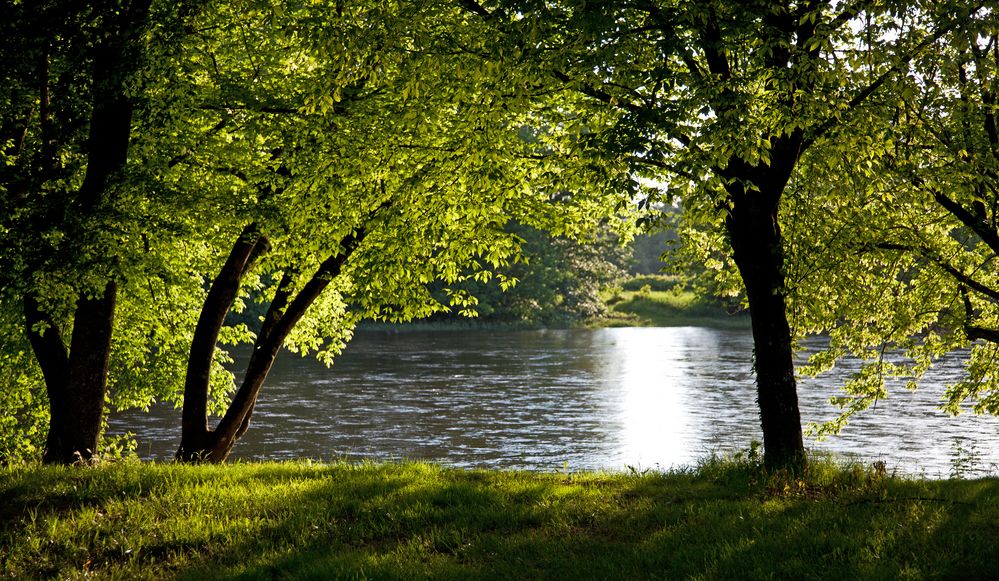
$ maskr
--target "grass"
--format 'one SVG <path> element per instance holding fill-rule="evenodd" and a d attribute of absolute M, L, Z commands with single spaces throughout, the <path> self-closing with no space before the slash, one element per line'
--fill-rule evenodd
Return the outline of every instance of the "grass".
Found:
<path fill-rule="evenodd" d="M 419 463 L 369 464 L 252 463 L 217 467 L 126 462 L 91 468 L 16 467 L 0 469 L 0 576 L 19 578 L 100 578 L 261 579 L 278 578 L 417 579 L 784 579 L 988 578 L 999 573 L 999 480 L 937 481 L 898 479 L 856 466 L 843 468 L 820 462 L 803 476 L 767 475 L 748 462 L 709 462 L 695 470 L 661 474 L 545 474 L 505 471 L 466 471 Z"/>
<path fill-rule="evenodd" d="M 749 328 L 750 320 L 746 312 L 730 316 L 721 306 L 705 301 L 690 291 L 683 291 L 680 286 L 670 290 L 652 290 L 651 284 L 637 290 L 613 290 L 604 298 L 609 310 L 606 316 L 594 322 L 595 326 L 703 326 L 719 328 Z"/>

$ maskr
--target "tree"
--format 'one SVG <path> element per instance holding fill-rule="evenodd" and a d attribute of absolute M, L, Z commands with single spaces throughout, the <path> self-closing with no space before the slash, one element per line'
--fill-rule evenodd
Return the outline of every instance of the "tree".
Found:
<path fill-rule="evenodd" d="M 792 356 L 793 338 L 787 315 L 786 257 L 781 222 L 782 199 L 805 154 L 850 119 L 853 112 L 961 19 L 962 11 L 938 29 L 929 31 L 906 17 L 908 5 L 888 6 L 872 2 L 835 3 L 818 1 L 784 2 L 568 2 L 562 3 L 502 2 L 491 8 L 466 0 L 460 3 L 517 40 L 546 77 L 538 81 L 590 96 L 590 111 L 601 107 L 616 110 L 617 116 L 607 126 L 591 126 L 591 146 L 613 151 L 630 162 L 634 176 L 667 184 L 666 195 L 683 197 L 686 217 L 719 228 L 746 292 L 755 343 L 755 368 L 767 466 L 800 466 L 804 455 Z M 866 41 L 877 75 L 857 78 L 853 61 L 841 55 Z M 877 35 L 870 22 L 893 21 L 893 35 Z M 835 138 L 848 139 L 850 134 L 840 131 Z"/>
<path fill-rule="evenodd" d="M 834 170 L 827 164 L 818 164 L 809 172 L 814 180 L 799 185 L 789 205 L 800 219 L 800 230 L 789 235 L 795 253 L 809 259 L 795 262 L 812 265 L 798 273 L 796 284 L 802 326 L 831 329 L 830 349 L 817 355 L 807 371 L 820 372 L 848 353 L 868 361 L 837 400 L 845 409 L 839 419 L 819 428 L 824 432 L 839 429 L 850 415 L 889 395 L 885 380 L 902 375 L 911 389 L 936 358 L 954 349 L 971 347 L 966 375 L 948 389 L 946 406 L 956 414 L 968 400 L 976 412 L 999 412 L 994 362 L 998 337 L 995 307 L 999 289 L 993 265 L 999 251 L 995 213 L 999 201 L 996 177 L 999 166 L 995 85 L 999 59 L 996 49 L 996 15 L 991 11 L 972 12 L 963 25 L 936 41 L 933 50 L 914 60 L 887 98 L 868 104 L 867 145 L 859 152 L 831 151 L 827 159 L 850 157 L 848 170 Z M 935 6 L 920 15 L 929 23 L 948 22 L 952 6 Z"/>
<path fill-rule="evenodd" d="M 150 264 L 136 246 L 135 216 L 152 208 L 133 208 L 139 183 L 130 173 L 130 146 L 136 109 L 142 106 L 142 71 L 160 50 L 169 50 L 191 7 L 184 4 L 152 7 L 149 1 L 83 4 L 60 2 L 12 5 L 4 24 L 2 127 L 4 174 L 0 190 L 4 212 L 0 226 L 0 256 L 2 260 L 2 308 L 23 313 L 22 321 L 4 318 L 5 344 L 10 346 L 4 365 L 12 364 L 12 383 L 25 396 L 14 401 L 37 402 L 40 398 L 29 393 L 40 373 L 44 380 L 49 419 L 43 458 L 50 463 L 89 459 L 97 450 L 107 392 L 115 313 L 123 297 L 122 284 L 126 277 L 141 276 L 139 264 Z M 13 336 L 18 327 L 32 350 L 38 368 L 25 370 L 24 340 Z M 144 348 L 129 353 L 140 358 L 155 356 Z M 124 296 L 131 313 L 134 284 Z"/>
<path fill-rule="evenodd" d="M 456 286 L 470 277 L 485 279 L 519 252 L 519 240 L 505 228 L 510 220 L 574 237 L 591 228 L 606 213 L 615 190 L 590 188 L 594 175 L 618 172 L 622 166 L 610 158 L 563 172 L 578 132 L 566 128 L 563 100 L 548 98 L 549 110 L 534 109 L 535 95 L 494 62 L 483 68 L 481 58 L 494 50 L 480 25 L 455 8 L 430 2 L 403 4 L 203 6 L 201 10 L 157 4 L 81 7 L 54 3 L 37 15 L 23 6 L 12 21 L 6 55 L 15 64 L 5 76 L 4 157 L 13 170 L 2 183 L 5 206 L 14 209 L 3 221 L 4 305 L 24 303 L 24 320 L 2 319 L 5 338 L 21 326 L 30 342 L 38 368 L 29 368 L 21 341 L 5 341 L 0 361 L 17 375 L 18 396 L 3 400 L 16 417 L 37 417 L 33 388 L 40 371 L 48 388 L 49 430 L 45 459 L 62 463 L 90 457 L 97 449 L 105 404 L 145 406 L 155 399 L 184 400 L 181 458 L 222 461 L 247 426 L 270 365 L 283 346 L 332 361 L 360 316 L 402 320 L 448 308 L 469 309 L 475 300 Z M 228 401 L 233 384 L 216 344 L 254 340 L 254 353 L 242 385 Z M 225 326 L 228 312 L 239 308 L 250 290 L 263 295 L 270 305 L 256 334 L 245 326 Z M 433 300 L 425 285 L 438 278 L 453 287 L 448 306 Z M 523 143 L 516 128 L 528 125 L 553 127 L 533 143 Z M 219 426 L 208 429 L 208 412 L 222 412 Z M 454 55 L 477 50 L 474 62 Z"/>
<path fill-rule="evenodd" d="M 303 353 L 314 350 L 331 363 L 362 316 L 401 321 L 450 307 L 469 309 L 475 301 L 455 285 L 473 277 L 484 281 L 519 252 L 519 239 L 505 227 L 511 219 L 568 235 L 591 227 L 609 206 L 606 191 L 585 187 L 599 164 L 569 172 L 553 171 L 563 156 L 548 138 L 525 144 L 517 129 L 528 121 L 530 96 L 511 91 L 503 70 L 455 57 L 455 46 L 474 47 L 485 38 L 469 28 L 454 8 L 415 4 L 402 6 L 357 3 L 351 6 L 294 5 L 236 14 L 224 10 L 207 15 L 182 59 L 190 70 L 185 89 L 169 89 L 169 94 L 194 96 L 188 116 L 207 129 L 203 146 L 176 164 L 177 182 L 194 188 L 188 180 L 225 184 L 245 202 L 227 205 L 235 219 L 221 222 L 241 228 L 211 283 L 192 340 L 184 387 L 182 437 L 177 456 L 180 460 L 222 462 L 249 425 L 257 396 L 282 345 Z M 210 388 L 219 371 L 217 345 L 230 310 L 250 288 L 257 287 L 268 303 L 243 380 L 230 401 Z M 425 285 L 441 278 L 450 288 L 449 306 L 433 300 Z M 212 408 L 223 414 L 215 427 L 208 427 Z M 248 329 L 235 328 L 230 334 L 252 337 Z M 544 118 L 558 121 L 553 111 Z"/>

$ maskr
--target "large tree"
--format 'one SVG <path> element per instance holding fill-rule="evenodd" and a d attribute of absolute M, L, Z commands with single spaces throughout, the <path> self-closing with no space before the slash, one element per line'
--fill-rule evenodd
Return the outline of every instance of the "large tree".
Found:
<path fill-rule="evenodd" d="M 750 308 L 755 346 L 754 359 L 766 465 L 794 466 L 805 461 L 792 355 L 793 335 L 788 319 L 785 245 L 781 225 L 782 199 L 802 160 L 814 145 L 828 139 L 850 140 L 848 128 L 852 113 L 966 15 L 968 7 L 959 5 L 950 20 L 929 31 L 921 20 L 908 17 L 915 3 L 837 2 L 813 0 L 777 2 L 737 1 L 503 2 L 481 4 L 466 0 L 459 2 L 506 34 L 511 44 L 537 62 L 538 82 L 587 95 L 593 103 L 579 114 L 602 107 L 619 113 L 610 127 L 590 126 L 591 146 L 614 151 L 632 164 L 634 175 L 667 184 L 665 195 L 682 197 L 687 218 L 716 226 L 742 281 Z M 874 75 L 856 75 L 859 63 L 848 54 L 866 42 Z M 890 34 L 874 26 L 891 20 Z"/>
<path fill-rule="evenodd" d="M 543 139 L 523 140 L 520 126 L 541 120 L 550 125 L 561 120 L 558 110 L 539 115 L 533 110 L 534 96 L 511 90 L 505 70 L 481 66 L 480 57 L 463 54 L 464 49 L 487 43 L 480 26 L 452 6 L 414 3 L 401 6 L 357 3 L 347 7 L 301 6 L 217 19 L 210 39 L 199 40 L 198 53 L 208 88 L 194 91 L 219 100 L 200 107 L 238 120 L 212 134 L 213 141 L 251 145 L 227 159 L 242 161 L 236 173 L 218 160 L 211 163 L 215 177 L 228 175 L 251 202 L 238 210 L 236 221 L 243 226 L 213 282 L 194 333 L 184 390 L 183 433 L 178 459 L 222 462 L 248 426 L 257 397 L 275 357 L 285 343 L 301 353 L 317 349 L 324 360 L 332 361 L 361 317 L 404 320 L 452 307 L 467 309 L 475 302 L 458 284 L 469 278 L 484 280 L 519 253 L 519 238 L 506 225 L 512 220 L 568 235 L 591 227 L 614 206 L 607 201 L 616 191 L 589 187 L 593 175 L 616 170 L 614 160 L 562 172 L 564 155 L 556 148 L 562 132 L 552 128 Z M 209 428 L 210 384 L 217 340 L 228 313 L 242 292 L 256 283 L 270 303 L 254 336 L 254 346 L 242 382 L 230 402 L 215 399 L 222 419 Z M 427 283 L 440 279 L 450 292 L 443 304 L 429 294 Z M 248 58 L 243 38 L 256 38 Z"/>
<path fill-rule="evenodd" d="M 89 459 L 97 450 L 107 392 L 108 366 L 115 365 L 126 372 L 145 365 L 152 379 L 161 368 L 151 360 L 171 352 L 171 340 L 153 349 L 125 348 L 117 362 L 111 360 L 116 312 L 122 309 L 148 322 L 150 308 L 135 309 L 135 293 L 146 294 L 153 284 L 139 284 L 151 266 L 164 257 L 147 246 L 162 230 L 140 223 L 162 209 L 159 200 L 148 197 L 142 172 L 134 172 L 136 156 L 129 150 L 144 101 L 144 73 L 151 62 L 164 57 L 184 30 L 184 22 L 193 9 L 186 3 L 153 6 L 148 0 L 129 2 L 49 2 L 14 5 L 5 13 L 3 25 L 3 61 L 2 152 L 5 169 L 0 186 L 0 248 L 5 370 L 19 396 L 8 399 L 11 415 L 29 420 L 39 401 L 45 401 L 49 418 L 43 458 L 51 463 Z M 36 363 L 26 368 L 25 342 L 29 344 Z M 149 329 L 140 344 L 149 346 L 157 333 Z M 40 373 L 46 393 L 33 392 Z M 31 450 L 30 441 L 20 450 Z M 23 314 L 18 321 L 11 312 Z"/>
<path fill-rule="evenodd" d="M 510 219 L 570 235 L 594 225 L 614 191 L 586 187 L 594 173 L 618 171 L 614 160 L 564 172 L 557 128 L 532 144 L 519 138 L 521 125 L 559 125 L 562 109 L 528 113 L 533 97 L 497 67 L 453 56 L 470 47 L 484 54 L 488 40 L 479 23 L 455 7 L 431 2 L 392 5 L 374 2 L 346 5 L 213 3 L 197 11 L 156 4 L 79 6 L 54 3 L 38 14 L 23 6 L 12 22 L 4 54 L 16 65 L 5 71 L 4 157 L 11 170 L 4 179 L 4 305 L 24 310 L 20 322 L 5 312 L 2 363 L 20 390 L 3 401 L 15 418 L 31 419 L 39 374 L 45 379 L 50 420 L 45 458 L 58 463 L 89 458 L 97 449 L 105 405 L 144 406 L 157 398 L 184 402 L 181 458 L 222 461 L 249 422 L 257 395 L 281 346 L 332 360 L 360 316 L 400 319 L 474 304 L 474 299 L 456 287 L 446 305 L 433 300 L 425 286 L 438 277 L 451 285 L 470 275 L 483 279 L 519 251 L 519 239 L 504 227 Z M 254 341 L 253 357 L 236 393 L 218 342 Z M 251 292 L 270 303 L 259 329 L 224 324 Z M 36 365 L 29 366 L 17 328 L 33 349 Z M 211 410 L 223 414 L 214 430 L 207 426 Z M 37 424 L 25 421 L 23 434 L 37 433 Z"/>

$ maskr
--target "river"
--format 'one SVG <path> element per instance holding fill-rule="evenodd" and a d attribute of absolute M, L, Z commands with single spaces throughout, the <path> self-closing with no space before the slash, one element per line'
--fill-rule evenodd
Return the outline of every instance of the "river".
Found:
<path fill-rule="evenodd" d="M 461 467 L 497 467 L 549 471 L 607 469 L 659 469 L 690 465 L 710 455 L 734 453 L 761 439 L 751 367 L 752 340 L 748 331 L 681 327 L 510 331 L 360 332 L 332 368 L 283 352 L 263 388 L 250 430 L 234 448 L 233 459 L 424 459 Z M 999 418 L 963 414 L 955 419 L 938 410 L 944 386 L 961 374 L 959 354 L 938 361 L 918 391 L 897 390 L 851 422 L 840 435 L 806 443 L 810 448 L 855 456 L 865 462 L 883 460 L 891 471 L 935 477 L 959 474 L 967 477 L 999 473 Z M 160 404 L 149 413 L 124 412 L 109 419 L 109 433 L 135 432 L 141 457 L 168 460 L 179 442 L 180 411 Z M 800 381 L 799 391 L 804 421 L 823 421 L 837 413 L 827 400 L 839 390 L 850 364 L 829 374 Z"/>

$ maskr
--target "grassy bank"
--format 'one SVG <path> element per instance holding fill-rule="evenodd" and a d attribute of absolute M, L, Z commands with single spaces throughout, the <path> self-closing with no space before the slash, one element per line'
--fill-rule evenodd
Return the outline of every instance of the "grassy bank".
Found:
<path fill-rule="evenodd" d="M 721 306 L 705 301 L 690 291 L 668 290 L 654 290 L 647 288 L 636 290 L 628 290 L 616 289 L 608 293 L 605 299 L 608 309 L 607 315 L 594 322 L 594 326 L 657 326 L 661 327 L 682 326 L 703 326 L 719 328 L 749 328 L 750 320 L 747 313 L 729 315 Z"/>
<path fill-rule="evenodd" d="M 88 469 L 30 467 L 0 470 L 0 576 L 77 578 L 87 576 L 130 578 L 431 578 L 498 579 L 779 578 L 810 579 L 988 577 L 998 573 L 999 481 L 916 481 L 890 478 L 862 468 L 835 469 L 823 464 L 803 478 L 772 477 L 747 464 L 709 464 L 694 472 L 669 474 L 551 474 L 453 470 L 425 464 L 325 465 L 274 463 L 203 467 L 127 463 Z"/>

